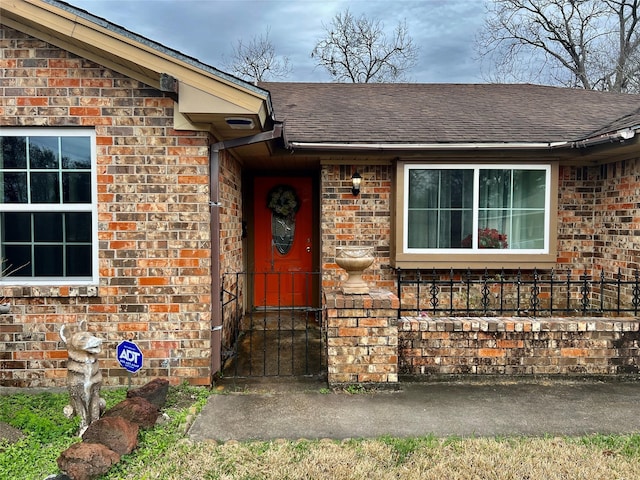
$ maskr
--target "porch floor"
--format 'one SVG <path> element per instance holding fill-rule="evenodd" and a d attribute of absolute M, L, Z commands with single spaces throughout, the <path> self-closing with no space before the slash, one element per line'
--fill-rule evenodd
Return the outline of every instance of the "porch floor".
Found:
<path fill-rule="evenodd" d="M 325 375 L 325 357 L 323 350 L 320 311 L 301 309 L 287 309 L 285 310 L 267 310 L 251 312 L 243 317 L 234 355 L 227 360 L 223 367 L 223 377 L 321 377 Z"/>

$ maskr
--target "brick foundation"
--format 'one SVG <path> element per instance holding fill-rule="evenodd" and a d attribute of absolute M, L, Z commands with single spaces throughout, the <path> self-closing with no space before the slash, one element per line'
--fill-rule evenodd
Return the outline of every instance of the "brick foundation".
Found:
<path fill-rule="evenodd" d="M 327 327 L 327 353 L 328 381 L 329 385 L 352 384 L 395 384 L 398 380 L 398 365 L 397 346 L 398 332 L 396 323 L 398 303 L 398 298 L 390 292 L 383 290 L 376 290 L 364 295 L 346 295 L 336 290 L 325 292 L 325 323 Z"/>
<path fill-rule="evenodd" d="M 640 332 L 640 319 L 570 318 L 549 318 L 545 319 L 509 318 L 405 318 L 398 321 L 399 349 L 399 373 L 403 375 L 423 376 L 452 375 L 608 375 L 638 373 L 640 364 L 639 352 Z"/>

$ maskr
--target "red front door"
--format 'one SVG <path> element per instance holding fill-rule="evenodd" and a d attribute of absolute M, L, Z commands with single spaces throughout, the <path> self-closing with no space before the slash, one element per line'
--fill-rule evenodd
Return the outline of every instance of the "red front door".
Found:
<path fill-rule="evenodd" d="M 254 182 L 254 253 L 255 265 L 254 288 L 254 307 L 267 306 L 292 307 L 308 306 L 312 304 L 313 263 L 312 244 L 312 183 L 309 177 L 255 177 Z"/>

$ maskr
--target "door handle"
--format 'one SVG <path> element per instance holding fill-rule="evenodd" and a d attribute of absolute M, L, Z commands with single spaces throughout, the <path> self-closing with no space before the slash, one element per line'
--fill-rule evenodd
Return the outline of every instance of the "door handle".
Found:
<path fill-rule="evenodd" d="M 306 247 L 306 252 L 309 253 L 311 252 L 311 247 L 309 246 Z"/>

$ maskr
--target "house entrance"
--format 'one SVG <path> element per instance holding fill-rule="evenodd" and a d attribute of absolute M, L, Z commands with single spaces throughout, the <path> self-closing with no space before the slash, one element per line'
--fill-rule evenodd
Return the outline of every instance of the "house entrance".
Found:
<path fill-rule="evenodd" d="M 313 269 L 312 215 L 312 183 L 310 177 L 255 177 L 253 186 L 254 244 L 253 248 L 255 271 L 253 286 L 253 307 L 307 307 L 313 304 L 313 285 L 308 275 Z"/>
<path fill-rule="evenodd" d="M 248 226 L 251 255 L 249 272 L 236 274 L 236 279 L 227 278 L 222 285 L 236 285 L 238 291 L 223 290 L 223 318 L 236 317 L 233 322 L 225 321 L 225 325 L 232 325 L 230 347 L 223 355 L 223 374 L 228 377 L 285 376 L 321 376 L 325 369 L 323 332 L 318 290 L 321 276 L 314 269 L 314 229 L 313 182 L 311 177 L 280 176 L 264 176 L 253 178 L 252 219 Z M 245 307 L 242 300 L 244 290 L 248 293 Z"/>

